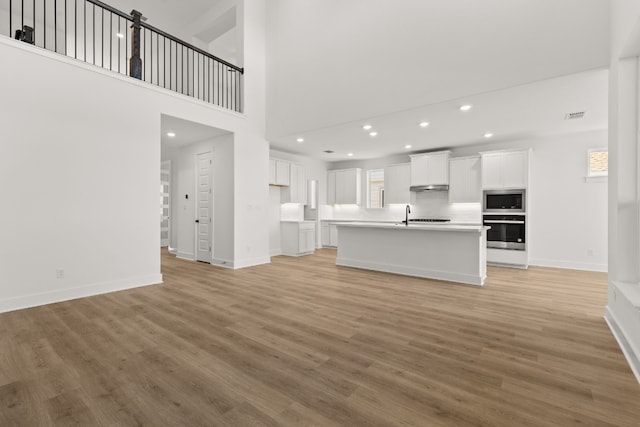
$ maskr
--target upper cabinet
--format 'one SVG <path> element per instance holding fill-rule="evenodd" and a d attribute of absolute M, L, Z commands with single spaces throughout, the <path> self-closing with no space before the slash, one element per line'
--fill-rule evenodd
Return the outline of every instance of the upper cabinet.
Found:
<path fill-rule="evenodd" d="M 384 185 L 385 189 L 384 193 L 385 205 L 392 204 L 411 204 L 411 196 L 412 194 L 409 189 L 411 185 L 411 164 L 399 164 L 385 167 L 384 172 Z"/>
<path fill-rule="evenodd" d="M 327 178 L 327 204 L 352 204 L 361 205 L 361 182 L 362 169 L 353 169 L 349 169 L 328 171 Z"/>
<path fill-rule="evenodd" d="M 444 151 L 440 152 L 411 155 L 411 186 L 436 185 L 447 185 L 449 182 L 449 151 Z"/>
<path fill-rule="evenodd" d="M 306 173 L 303 166 L 283 160 L 274 159 L 270 159 L 269 168 L 269 185 L 282 186 L 281 199 L 282 203 L 295 203 L 306 204 L 307 192 Z"/>
<path fill-rule="evenodd" d="M 482 189 L 506 189 L 527 188 L 528 184 L 529 164 L 529 150 L 524 151 L 516 151 L 488 152 L 482 153 Z"/>
<path fill-rule="evenodd" d="M 290 163 L 286 161 L 274 159 L 269 159 L 269 185 L 284 186 L 290 185 Z"/>
<path fill-rule="evenodd" d="M 306 173 L 304 167 L 293 163 L 290 163 L 290 183 L 288 187 L 283 188 L 281 195 L 281 199 L 282 203 L 292 203 L 307 204 L 307 196 Z"/>
<path fill-rule="evenodd" d="M 474 157 L 452 158 L 449 162 L 449 190 L 448 194 L 450 203 L 481 203 L 481 161 L 479 156 Z"/>

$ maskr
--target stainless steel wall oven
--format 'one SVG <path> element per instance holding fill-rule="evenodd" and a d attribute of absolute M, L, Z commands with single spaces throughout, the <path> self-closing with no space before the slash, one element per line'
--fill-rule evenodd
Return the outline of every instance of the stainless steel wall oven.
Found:
<path fill-rule="evenodd" d="M 526 222 L 526 215 L 508 215 L 486 214 L 483 217 L 483 224 L 491 227 L 487 232 L 487 248 L 495 248 L 517 250 L 525 250 Z"/>

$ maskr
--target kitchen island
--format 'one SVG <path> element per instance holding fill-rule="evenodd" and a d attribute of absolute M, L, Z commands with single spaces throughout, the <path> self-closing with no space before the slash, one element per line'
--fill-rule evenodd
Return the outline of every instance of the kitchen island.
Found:
<path fill-rule="evenodd" d="M 336 265 L 380 271 L 482 286 L 486 277 L 486 231 L 488 227 L 480 225 L 432 225 L 353 222 L 351 223 L 337 223 L 339 237 Z"/>

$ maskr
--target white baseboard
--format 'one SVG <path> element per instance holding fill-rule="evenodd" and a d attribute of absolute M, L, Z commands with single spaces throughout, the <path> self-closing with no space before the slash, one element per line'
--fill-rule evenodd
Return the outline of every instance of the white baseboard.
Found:
<path fill-rule="evenodd" d="M 619 345 L 637 380 L 640 384 L 640 355 L 633 347 L 628 340 L 624 331 L 621 327 L 615 316 L 608 306 L 605 308 L 605 314 L 604 318 L 611 331 Z"/>
<path fill-rule="evenodd" d="M 213 258 L 211 264 L 217 266 L 232 269 L 234 269 L 234 263 L 233 261 L 221 259 Z"/>
<path fill-rule="evenodd" d="M 234 262 L 234 269 L 238 269 L 265 264 L 269 264 L 271 261 L 270 262 L 270 257 L 261 257 L 259 258 L 247 259 Z"/>
<path fill-rule="evenodd" d="M 577 270 L 581 270 L 599 272 L 608 272 L 608 264 L 587 263 L 570 261 L 554 260 L 547 259 L 529 258 L 529 266 L 535 266 L 556 268 Z"/>
<path fill-rule="evenodd" d="M 0 300 L 0 313 L 12 311 L 70 300 L 108 293 L 163 283 L 162 274 L 137 277 L 109 282 L 97 283 L 73 288 L 63 289 L 48 292 L 17 297 Z"/>
<path fill-rule="evenodd" d="M 191 261 L 195 261 L 195 257 L 194 253 L 183 252 L 177 251 L 176 256 L 177 258 Z"/>
<path fill-rule="evenodd" d="M 431 279 L 455 282 L 478 286 L 482 286 L 484 282 L 484 278 L 471 275 L 432 270 L 388 264 L 374 263 L 352 259 L 338 258 L 335 265 L 350 267 L 360 268 L 369 270 L 380 271 L 391 273 Z"/>
<path fill-rule="evenodd" d="M 169 253 L 175 255 L 179 252 L 178 251 L 177 248 L 173 248 L 169 247 L 168 250 Z"/>
<path fill-rule="evenodd" d="M 282 250 L 280 249 L 271 249 L 270 252 L 270 256 L 277 256 L 282 255 Z"/>
<path fill-rule="evenodd" d="M 250 259 L 238 261 L 232 261 L 221 259 L 213 259 L 211 263 L 213 265 L 226 268 L 235 269 L 239 269 L 259 265 L 272 263 L 270 257 L 262 257 L 260 258 Z"/>

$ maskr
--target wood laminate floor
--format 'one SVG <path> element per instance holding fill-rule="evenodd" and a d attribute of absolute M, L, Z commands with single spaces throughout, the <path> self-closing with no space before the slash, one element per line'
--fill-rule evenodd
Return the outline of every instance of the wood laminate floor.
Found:
<path fill-rule="evenodd" d="M 202 425 L 371 426 L 411 425 L 416 426 L 636 426 L 640 425 L 640 389 L 603 318 L 606 295 L 606 274 L 539 268 L 524 270 L 489 268 L 489 277 L 484 288 L 336 267 L 335 251 L 326 249 L 302 258 L 274 257 L 272 264 L 234 271 L 176 259 L 163 251 L 162 258 L 165 284 L 29 309 L 0 315 L 0 426 L 101 425 L 198 426 Z"/>

